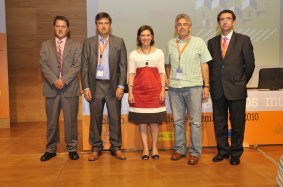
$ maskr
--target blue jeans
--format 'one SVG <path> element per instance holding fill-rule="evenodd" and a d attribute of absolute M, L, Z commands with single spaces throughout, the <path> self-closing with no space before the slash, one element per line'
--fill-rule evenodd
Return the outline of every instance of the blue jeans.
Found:
<path fill-rule="evenodd" d="M 186 116 L 188 112 L 190 123 L 190 140 L 189 151 L 190 155 L 199 157 L 201 155 L 202 147 L 202 126 L 201 122 L 202 108 L 202 87 L 186 87 L 182 88 L 170 88 L 168 93 L 170 101 L 170 105 L 172 112 L 174 120 L 174 150 L 182 155 L 186 155 Z"/>

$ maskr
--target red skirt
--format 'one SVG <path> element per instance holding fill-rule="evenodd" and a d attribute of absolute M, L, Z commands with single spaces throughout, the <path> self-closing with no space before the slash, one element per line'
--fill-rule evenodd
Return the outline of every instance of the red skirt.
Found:
<path fill-rule="evenodd" d="M 137 68 L 135 78 L 133 84 L 133 94 L 135 103 L 130 103 L 129 114 L 128 118 L 130 122 L 133 122 L 139 124 L 143 123 L 147 124 L 152 123 L 159 123 L 166 122 L 166 116 L 167 118 L 166 112 L 165 101 L 160 102 L 160 93 L 162 89 L 161 80 L 160 75 L 158 71 L 158 68 L 154 67 L 144 67 L 142 68 Z"/>

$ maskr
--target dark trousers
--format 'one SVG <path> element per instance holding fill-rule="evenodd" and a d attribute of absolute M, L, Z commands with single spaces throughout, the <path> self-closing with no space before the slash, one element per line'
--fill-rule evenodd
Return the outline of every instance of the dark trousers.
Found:
<path fill-rule="evenodd" d="M 229 100 L 223 95 L 220 99 L 214 100 L 213 98 L 213 111 L 214 123 L 214 127 L 217 143 L 218 153 L 222 155 L 229 154 L 233 157 L 238 157 L 238 158 L 242 155 L 243 151 L 243 143 L 245 127 L 245 117 L 246 103 L 246 99 L 238 100 Z M 229 145 L 228 140 L 228 110 L 230 114 L 231 132 L 231 146 Z"/>
<path fill-rule="evenodd" d="M 116 98 L 116 93 L 110 93 L 112 89 L 109 81 L 105 81 L 97 80 L 95 88 L 95 94 L 94 98 L 90 101 L 90 121 L 89 138 L 89 142 L 92 146 L 92 151 L 103 151 L 103 143 L 101 137 L 103 118 L 103 113 L 104 105 L 106 105 L 108 112 L 109 123 L 110 139 L 110 145 L 111 143 L 110 151 L 113 152 L 121 148 L 121 101 Z"/>

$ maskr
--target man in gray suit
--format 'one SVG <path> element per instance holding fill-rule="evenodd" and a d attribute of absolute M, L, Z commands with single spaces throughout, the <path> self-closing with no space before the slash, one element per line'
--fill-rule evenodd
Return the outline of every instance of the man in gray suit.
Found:
<path fill-rule="evenodd" d="M 56 155 L 57 145 L 60 141 L 59 120 L 61 108 L 63 111 L 66 149 L 69 153 L 70 160 L 76 160 L 80 158 L 77 152 L 78 136 L 77 124 L 78 104 L 80 89 L 77 77 L 81 64 L 81 48 L 79 44 L 74 42 L 67 37 L 69 30 L 69 22 L 67 18 L 63 16 L 56 16 L 53 22 L 55 38 L 47 41 L 43 42 L 40 53 L 40 65 L 44 78 L 44 95 L 46 99 L 47 129 L 47 138 L 46 151 L 41 158 L 41 161 L 47 161 Z"/>
<path fill-rule="evenodd" d="M 232 165 L 236 165 L 240 164 L 240 158 L 243 152 L 243 144 L 245 125 L 245 117 L 247 92 L 246 85 L 252 76 L 255 66 L 255 61 L 253 47 L 249 37 L 245 35 L 240 34 L 233 31 L 234 26 L 236 23 L 236 17 L 233 11 L 229 10 L 222 10 L 217 17 L 218 24 L 221 30 L 221 34 L 213 38 L 208 41 L 208 48 L 213 59 L 209 64 L 210 84 L 210 89 L 213 106 L 213 110 L 214 126 L 217 143 L 218 154 L 213 158 L 213 162 L 219 162 L 226 158 L 227 159 L 231 156 L 230 163 Z M 231 147 L 228 142 L 228 112 L 229 110 L 232 130 L 231 139 Z"/>
<path fill-rule="evenodd" d="M 122 160 L 126 159 L 125 155 L 120 151 L 121 145 L 121 100 L 124 94 L 124 86 L 126 82 L 127 72 L 127 51 L 123 39 L 110 34 L 112 20 L 109 14 L 104 12 L 101 12 L 96 15 L 95 20 L 97 32 L 96 36 L 86 39 L 83 46 L 82 55 L 82 84 L 85 99 L 90 102 L 90 119 L 89 142 L 92 146 L 92 152 L 87 160 L 94 161 L 100 156 L 103 149 L 103 143 L 101 137 L 103 113 L 104 105 L 106 104 L 108 111 L 110 135 L 110 141 L 111 145 L 110 150 L 111 154 L 118 159 Z"/>

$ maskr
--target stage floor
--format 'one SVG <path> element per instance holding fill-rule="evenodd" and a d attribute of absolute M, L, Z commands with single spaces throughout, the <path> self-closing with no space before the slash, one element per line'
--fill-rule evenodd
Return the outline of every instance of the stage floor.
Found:
<path fill-rule="evenodd" d="M 79 123 L 79 145 L 80 159 L 76 161 L 70 160 L 65 150 L 64 137 L 61 135 L 61 142 L 58 148 L 58 152 L 57 156 L 46 162 L 41 162 L 40 157 L 45 151 L 45 143 L 46 125 L 44 122 L 30 123 L 22 123 L 12 124 L 10 129 L 0 129 L 0 142 L 1 146 L 0 159 L 0 186 L 38 186 L 42 187 L 47 186 L 84 186 L 111 187 L 115 186 L 126 187 L 138 187 L 142 186 L 149 187 L 207 186 L 275 186 L 279 159 L 283 152 L 283 145 L 279 145 L 259 146 L 255 148 L 246 148 L 241 160 L 241 164 L 237 166 L 231 166 L 227 160 L 217 163 L 211 161 L 212 157 L 216 154 L 216 148 L 203 148 L 203 153 L 198 165 L 192 166 L 187 164 L 187 157 L 177 161 L 170 161 L 171 150 L 160 150 L 160 160 L 155 160 L 151 159 L 147 161 L 141 160 L 141 151 L 126 151 L 127 160 L 121 161 L 114 158 L 108 151 L 104 151 L 99 160 L 92 162 L 87 161 L 88 152 L 82 152 L 82 132 L 81 123 Z M 61 124 L 60 129 L 63 136 L 63 127 Z"/>

